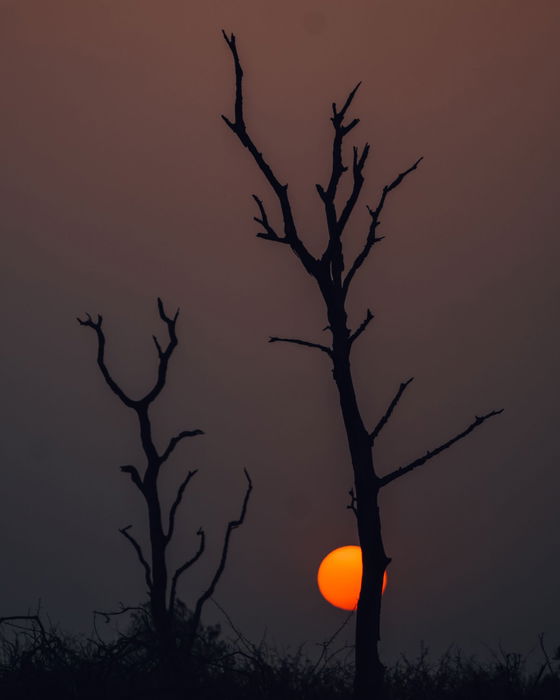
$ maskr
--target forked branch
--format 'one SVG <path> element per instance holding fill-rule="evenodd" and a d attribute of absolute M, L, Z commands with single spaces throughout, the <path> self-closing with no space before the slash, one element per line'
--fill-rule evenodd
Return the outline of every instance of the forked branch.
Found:
<path fill-rule="evenodd" d="M 332 162 L 330 179 L 326 189 L 317 183 L 316 188 L 324 204 L 330 238 L 340 235 L 335 206 L 335 198 L 340 180 L 347 168 L 343 163 L 342 154 L 343 139 L 359 122 L 358 118 L 353 120 L 345 126 L 344 121 L 347 112 L 360 85 L 359 82 L 348 96 L 341 110 L 337 109 L 336 103 L 332 103 L 333 116 L 330 118 L 334 128 L 334 134 L 332 152 Z"/>
<path fill-rule="evenodd" d="M 287 191 L 288 186 L 279 182 L 271 167 L 258 149 L 247 131 L 243 108 L 243 73 L 236 44 L 236 38 L 234 34 L 229 35 L 222 31 L 225 40 L 231 52 L 234 64 L 236 85 L 235 92 L 235 104 L 234 111 L 235 117 L 233 121 L 222 115 L 222 119 L 250 152 L 257 165 L 267 180 L 276 195 L 281 209 L 284 225 L 284 236 L 289 244 L 300 259 L 308 273 L 314 276 L 318 273 L 318 262 L 309 252 L 299 237 L 296 227 Z"/>
<path fill-rule="evenodd" d="M 476 416 L 475 421 L 469 425 L 466 429 L 446 442 L 440 445 L 432 450 L 428 450 L 425 455 L 415 460 L 407 465 L 393 471 L 380 479 L 379 484 L 382 487 L 401 477 L 426 463 L 426 462 L 450 447 L 457 442 L 465 437 L 491 417 L 501 414 L 503 409 L 492 411 L 482 416 Z"/>
<path fill-rule="evenodd" d="M 393 190 L 399 186 L 409 173 L 415 170 L 423 158 L 421 157 L 411 166 L 406 170 L 402 172 L 388 185 L 384 186 L 378 203 L 375 209 L 368 207 L 371 220 L 366 240 L 364 246 L 353 262 L 343 282 L 343 290 L 346 295 L 350 285 L 355 274 L 367 258 L 373 245 L 384 238 L 376 236 L 376 230 L 380 222 L 379 218 L 385 204 L 388 194 Z"/>
<path fill-rule="evenodd" d="M 364 182 L 363 171 L 365 164 L 369 154 L 370 146 L 366 143 L 360 155 L 358 155 L 358 149 L 353 146 L 353 166 L 352 170 L 353 180 L 353 185 L 351 193 L 346 202 L 338 221 L 339 235 L 342 235 L 349 218 L 355 207 Z"/>
<path fill-rule="evenodd" d="M 370 441 L 372 445 L 379 434 L 388 421 L 407 387 L 415 379 L 412 377 L 401 383 L 397 392 L 387 409 L 385 413 L 379 421 L 370 435 Z"/>
<path fill-rule="evenodd" d="M 76 318 L 80 325 L 90 327 L 96 332 L 98 343 L 97 363 L 106 382 L 110 388 L 126 406 L 140 411 L 155 400 L 165 385 L 169 360 L 178 342 L 175 328 L 179 313 L 178 309 L 173 317 L 169 317 L 165 312 L 162 300 L 158 297 L 157 302 L 159 316 L 163 320 L 167 327 L 169 338 L 167 346 L 163 349 L 156 336 L 152 336 L 158 353 L 159 362 L 156 381 L 152 389 L 141 400 L 133 400 L 126 394 L 110 374 L 105 363 L 105 348 L 106 340 L 102 328 L 103 317 L 99 314 L 95 322 L 88 312 L 85 319 Z"/>
<path fill-rule="evenodd" d="M 106 382 L 109 387 L 127 407 L 134 407 L 139 403 L 129 397 L 122 389 L 113 378 L 107 368 L 105 361 L 105 348 L 106 340 L 102 328 L 103 317 L 100 315 L 97 316 L 97 321 L 93 321 L 91 315 L 87 312 L 85 321 L 77 317 L 77 319 L 80 325 L 90 327 L 96 332 L 98 343 L 97 363 Z"/>
<path fill-rule="evenodd" d="M 265 232 L 260 232 L 256 234 L 258 237 L 276 242 L 288 244 L 288 240 L 286 236 L 280 238 L 269 222 L 267 214 L 261 199 L 254 194 L 253 193 L 253 198 L 257 204 L 260 213 L 260 217 L 253 217 L 254 221 L 264 226 Z"/>
<path fill-rule="evenodd" d="M 167 346 L 164 350 L 155 336 L 153 336 L 158 353 L 159 362 L 156 381 L 152 389 L 141 399 L 140 404 L 148 405 L 155 400 L 165 385 L 169 361 L 174 350 L 178 343 L 176 332 L 176 324 L 179 313 L 179 308 L 176 312 L 173 317 L 167 316 L 162 300 L 158 297 L 157 302 L 158 312 L 162 321 L 166 324 L 169 338 Z"/>

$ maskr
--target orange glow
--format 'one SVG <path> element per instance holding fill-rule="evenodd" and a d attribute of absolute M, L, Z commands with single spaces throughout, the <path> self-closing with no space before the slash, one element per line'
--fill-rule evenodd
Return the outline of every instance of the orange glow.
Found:
<path fill-rule="evenodd" d="M 329 603 L 344 610 L 355 610 L 357 606 L 361 584 L 362 570 L 362 561 L 361 548 L 357 546 L 344 546 L 331 551 L 322 561 L 318 569 L 317 581 L 320 592 Z M 382 593 L 386 590 L 387 583 L 387 572 L 385 571 L 383 580 Z"/>

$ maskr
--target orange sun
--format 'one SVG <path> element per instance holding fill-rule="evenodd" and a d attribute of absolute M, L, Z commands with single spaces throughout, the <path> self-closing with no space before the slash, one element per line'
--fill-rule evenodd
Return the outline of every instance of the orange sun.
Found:
<path fill-rule="evenodd" d="M 343 546 L 332 551 L 321 561 L 317 576 L 317 581 L 320 592 L 329 603 L 344 610 L 356 610 L 360 591 L 362 574 L 362 561 L 361 548 L 357 546 Z M 386 590 L 387 583 L 387 575 L 385 571 L 383 580 L 382 593 Z"/>

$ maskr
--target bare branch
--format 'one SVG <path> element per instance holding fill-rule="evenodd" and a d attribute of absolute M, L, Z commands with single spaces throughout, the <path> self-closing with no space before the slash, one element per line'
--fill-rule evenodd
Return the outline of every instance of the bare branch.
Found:
<path fill-rule="evenodd" d="M 288 195 L 288 186 L 280 183 L 267 162 L 247 132 L 243 110 L 243 90 L 242 85 L 243 73 L 236 45 L 236 38 L 234 34 L 229 35 L 222 31 L 225 40 L 231 52 L 234 63 L 236 84 L 235 97 L 235 117 L 234 122 L 222 115 L 224 121 L 250 153 L 276 195 L 281 208 L 284 225 L 284 236 L 304 266 L 307 272 L 315 277 L 318 273 L 319 263 L 309 252 L 298 235 Z"/>
<path fill-rule="evenodd" d="M 163 352 L 160 344 L 156 336 L 154 334 L 152 337 L 158 353 L 158 357 L 161 359 L 163 355 Z"/>
<path fill-rule="evenodd" d="M 373 245 L 383 239 L 375 235 L 376 228 L 380 224 L 379 217 L 384 207 L 387 195 L 393 190 L 398 187 L 408 174 L 415 170 L 423 158 L 421 157 L 410 167 L 406 170 L 402 172 L 388 185 L 384 187 L 376 209 L 367 208 L 371 216 L 371 221 L 365 245 L 360 253 L 358 254 L 344 280 L 343 287 L 345 294 L 347 293 L 351 282 L 354 276 L 369 254 Z"/>
<path fill-rule="evenodd" d="M 356 204 L 364 182 L 363 174 L 363 169 L 369 153 L 370 147 L 368 143 L 366 143 L 359 158 L 356 146 L 353 149 L 353 187 L 350 195 L 345 205 L 338 221 L 339 234 L 341 235 Z"/>
<path fill-rule="evenodd" d="M 349 124 L 344 126 L 343 122 L 347 111 L 361 83 L 358 83 L 348 96 L 344 105 L 340 111 L 337 110 L 336 103 L 332 103 L 333 116 L 330 118 L 335 131 L 333 142 L 332 155 L 332 167 L 330 179 L 326 191 L 318 185 L 317 188 L 322 197 L 324 196 L 329 200 L 333 202 L 341 176 L 348 169 L 343 165 L 342 158 L 342 143 L 345 135 L 360 122 L 356 118 Z"/>
<path fill-rule="evenodd" d="M 189 568 L 196 563 L 203 553 L 205 548 L 205 534 L 203 529 L 200 527 L 196 534 L 200 537 L 199 547 L 195 555 L 176 570 L 173 576 L 170 592 L 170 598 L 169 609 L 173 610 L 175 604 L 177 583 L 181 575 Z"/>
<path fill-rule="evenodd" d="M 103 317 L 99 314 L 95 323 L 88 312 L 85 320 L 77 318 L 80 325 L 90 327 L 96 332 L 98 343 L 97 363 L 106 382 L 110 388 L 127 407 L 135 407 L 138 403 L 129 397 L 121 388 L 112 377 L 106 366 L 104 357 L 106 340 L 102 328 Z"/>
<path fill-rule="evenodd" d="M 338 120 L 342 122 L 345 116 L 347 111 L 351 104 L 357 92 L 361 85 L 361 81 L 359 81 L 349 94 L 341 110 L 337 111 L 336 103 L 332 103 L 332 108 L 333 114 L 332 121 Z"/>
<path fill-rule="evenodd" d="M 412 377 L 401 383 L 397 392 L 387 409 L 385 413 L 379 421 L 370 435 L 370 441 L 372 445 L 379 434 L 389 419 L 407 387 L 413 381 L 414 377 Z"/>
<path fill-rule="evenodd" d="M 363 182 L 362 172 L 369 150 L 367 144 L 359 159 L 357 155 L 357 149 L 353 148 L 353 188 L 339 219 L 335 202 L 338 186 L 342 176 L 348 169 L 343 163 L 342 154 L 343 141 L 348 132 L 358 124 L 359 120 L 355 119 L 347 125 L 343 123 L 346 112 L 350 105 L 360 84 L 359 82 L 348 97 L 342 109 L 338 112 L 336 103 L 332 103 L 333 115 L 331 119 L 334 129 L 334 135 L 332 149 L 332 163 L 330 179 L 326 189 L 317 183 L 316 188 L 323 202 L 329 236 L 329 242 L 321 258 L 321 264 L 329 264 L 333 282 L 338 288 L 341 284 L 341 277 L 344 266 L 343 250 L 340 241 L 341 236 L 358 198 Z"/>
<path fill-rule="evenodd" d="M 131 480 L 138 488 L 144 494 L 144 487 L 143 482 L 141 478 L 137 469 L 132 465 L 126 465 L 120 467 L 121 472 L 130 474 Z"/>
<path fill-rule="evenodd" d="M 352 335 L 349 337 L 349 342 L 351 346 L 364 331 L 372 320 L 373 320 L 374 316 L 370 309 L 368 308 L 366 316 L 364 320 Z"/>
<path fill-rule="evenodd" d="M 185 489 L 192 478 L 197 474 L 198 470 L 193 470 L 188 472 L 187 476 L 180 485 L 177 492 L 176 497 L 170 509 L 168 531 L 166 538 L 168 544 L 172 538 L 174 530 L 176 512 L 181 502 Z"/>
<path fill-rule="evenodd" d="M 149 565 L 144 557 L 142 550 L 139 544 L 133 536 L 129 534 L 128 530 L 133 526 L 129 525 L 124 528 L 118 530 L 131 544 L 135 550 L 139 560 L 144 569 L 145 573 L 145 578 L 149 591 L 152 587 L 151 570 Z"/>
<path fill-rule="evenodd" d="M 169 337 L 168 345 L 164 350 L 155 336 L 153 338 L 158 352 L 159 362 L 156 381 L 152 389 L 137 403 L 145 405 L 152 403 L 159 394 L 165 385 L 169 360 L 174 350 L 178 343 L 176 332 L 176 323 L 179 313 L 178 309 L 174 316 L 170 317 L 166 314 L 162 300 L 158 296 L 157 304 L 159 315 L 162 321 L 166 324 Z"/>
<path fill-rule="evenodd" d="M 170 456 L 180 441 L 186 438 L 204 434 L 204 430 L 197 429 L 189 431 L 187 430 L 183 431 L 176 436 L 171 439 L 165 451 L 160 458 L 160 463 L 164 463 Z"/>
<path fill-rule="evenodd" d="M 285 236 L 280 238 L 270 224 L 262 200 L 253 194 L 252 196 L 255 201 L 256 202 L 260 212 L 260 217 L 253 217 L 256 222 L 261 224 L 265 229 L 265 233 L 260 232 L 256 236 L 266 240 L 270 240 L 276 242 L 288 244 L 288 240 Z"/>
<path fill-rule="evenodd" d="M 380 479 L 379 484 L 380 487 L 386 486 L 387 484 L 419 467 L 469 434 L 488 419 L 502 413 L 503 409 L 491 412 L 482 416 L 476 416 L 475 421 L 468 426 L 464 431 L 458 434 L 446 442 L 437 447 L 432 450 L 428 450 L 424 456 L 417 459 L 407 465 L 393 471 Z"/>
<path fill-rule="evenodd" d="M 247 487 L 238 519 L 229 522 L 226 531 L 220 560 L 213 578 L 208 588 L 198 599 L 193 616 L 193 628 L 196 629 L 200 621 L 203 606 L 212 596 L 225 568 L 229 549 L 229 545 L 232 532 L 243 524 L 246 514 L 249 500 L 253 485 L 248 471 L 244 468 L 244 472 L 247 482 Z"/>
<path fill-rule="evenodd" d="M 332 358 L 332 349 L 326 346 L 319 344 L 297 339 L 278 337 L 270 337 L 269 340 L 270 343 L 277 342 L 285 342 L 318 349 L 324 352 Z"/>

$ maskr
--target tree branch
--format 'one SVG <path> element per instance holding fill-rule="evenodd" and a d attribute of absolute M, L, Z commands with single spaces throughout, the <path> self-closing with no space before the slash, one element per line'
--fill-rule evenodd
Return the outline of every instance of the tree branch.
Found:
<path fill-rule="evenodd" d="M 124 528 L 118 530 L 131 544 L 135 550 L 139 560 L 144 569 L 145 573 L 145 579 L 149 590 L 152 590 L 151 570 L 149 565 L 144 557 L 142 550 L 139 544 L 132 535 L 130 535 L 128 531 L 133 525 L 129 525 Z"/>
<path fill-rule="evenodd" d="M 200 537 L 199 547 L 195 555 L 184 564 L 176 570 L 173 576 L 170 592 L 170 598 L 169 609 L 173 611 L 176 597 L 176 589 L 179 578 L 186 570 L 196 563 L 203 553 L 205 548 L 205 534 L 203 529 L 200 527 L 196 534 Z"/>
<path fill-rule="evenodd" d="M 374 210 L 368 207 L 371 219 L 371 222 L 365 244 L 361 252 L 357 255 L 344 280 L 343 285 L 344 294 L 347 294 L 351 281 L 356 273 L 368 256 L 373 245 L 383 239 L 375 235 L 376 228 L 380 224 L 379 217 L 383 209 L 388 194 L 397 187 L 398 187 L 408 174 L 415 170 L 423 158 L 421 157 L 410 167 L 406 170 L 402 172 L 388 185 L 384 186 L 382 193 L 377 206 Z"/>
<path fill-rule="evenodd" d="M 172 538 L 174 530 L 176 512 L 182 500 L 183 495 L 186 488 L 191 479 L 197 474 L 198 470 L 193 470 L 188 472 L 187 476 L 180 485 L 177 492 L 176 497 L 170 509 L 168 531 L 166 538 L 166 542 L 169 543 Z"/>
<path fill-rule="evenodd" d="M 229 522 L 226 531 L 220 560 L 217 569 L 211 582 L 208 588 L 198 599 L 193 616 L 193 630 L 197 630 L 200 620 L 203 606 L 213 594 L 217 584 L 223 573 L 226 564 L 229 548 L 229 544 L 232 532 L 243 524 L 246 514 L 249 500 L 253 485 L 248 471 L 244 468 L 244 472 L 247 482 L 247 487 L 238 519 Z"/>
<path fill-rule="evenodd" d="M 191 431 L 184 430 L 176 436 L 171 439 L 166 449 L 160 458 L 160 463 L 166 462 L 180 441 L 186 438 L 204 434 L 204 430 L 196 429 Z"/>
<path fill-rule="evenodd" d="M 139 403 L 132 399 L 126 394 L 112 377 L 106 366 L 104 357 L 106 340 L 102 328 L 103 317 L 99 314 L 95 323 L 88 312 L 84 321 L 78 317 L 76 318 L 80 325 L 90 327 L 96 332 L 98 343 L 97 363 L 106 382 L 110 388 L 127 407 L 134 407 Z"/>
<path fill-rule="evenodd" d="M 297 339 L 278 337 L 270 337 L 269 340 L 270 343 L 277 342 L 285 342 L 318 349 L 324 352 L 332 358 L 332 351 L 329 347 L 319 344 Z"/>
<path fill-rule="evenodd" d="M 338 228 L 341 235 L 356 204 L 364 182 L 363 174 L 362 173 L 369 153 L 370 147 L 368 143 L 366 143 L 359 158 L 357 148 L 353 146 L 353 185 L 351 193 L 345 205 L 338 221 Z"/>
<path fill-rule="evenodd" d="M 419 467 L 469 434 L 488 419 L 503 412 L 503 408 L 481 416 L 476 416 L 475 421 L 462 432 L 458 434 L 446 442 L 432 450 L 428 450 L 424 456 L 417 459 L 407 465 L 393 471 L 380 479 L 379 486 L 382 487 Z"/>
<path fill-rule="evenodd" d="M 145 405 L 152 403 L 164 387 L 166 379 L 169 360 L 174 350 L 178 343 L 176 332 L 176 323 L 179 313 L 179 308 L 173 317 L 166 316 L 162 300 L 158 296 L 157 301 L 157 305 L 160 318 L 166 324 L 169 337 L 169 341 L 166 348 L 162 349 L 161 345 L 154 335 L 153 338 L 158 352 L 159 362 L 156 381 L 152 389 L 137 403 Z"/>
<path fill-rule="evenodd" d="M 401 383 L 397 392 L 387 409 L 385 413 L 379 421 L 370 435 L 371 446 L 383 428 L 388 421 L 407 387 L 413 381 L 414 377 L 412 377 Z"/>
<path fill-rule="evenodd" d="M 132 465 L 126 465 L 120 467 L 121 472 L 129 474 L 133 483 L 135 484 L 142 493 L 144 493 L 144 487 L 143 482 L 141 478 L 137 469 Z"/>
<path fill-rule="evenodd" d="M 370 309 L 368 308 L 366 316 L 364 320 L 352 335 L 349 337 L 349 342 L 351 346 L 364 331 L 372 320 L 373 320 L 374 316 Z"/>
<path fill-rule="evenodd" d="M 333 115 L 331 119 L 334 129 L 331 175 L 326 189 L 317 183 L 316 188 L 324 205 L 329 237 L 329 242 L 321 259 L 322 264 L 329 263 L 333 282 L 339 287 L 341 283 L 341 277 L 344 266 L 344 260 L 342 246 L 340 240 L 344 229 L 354 207 L 363 184 L 362 170 L 369 151 L 367 144 L 358 160 L 357 149 L 353 148 L 353 188 L 339 219 L 335 201 L 339 184 L 343 174 L 349 169 L 343 164 L 342 151 L 343 141 L 348 132 L 358 124 L 359 120 L 355 119 L 346 126 L 343 122 L 347 111 L 360 85 L 360 82 L 350 93 L 342 109 L 338 112 L 336 103 L 332 103 Z"/>
<path fill-rule="evenodd" d="M 247 131 L 243 111 L 243 89 L 242 85 L 243 73 L 236 45 L 236 38 L 234 34 L 227 35 L 222 29 L 223 35 L 232 55 L 235 71 L 235 78 L 236 84 L 235 95 L 234 122 L 222 114 L 222 119 L 250 152 L 257 165 L 267 180 L 276 195 L 281 208 L 284 225 L 284 235 L 287 241 L 301 261 L 308 273 L 315 276 L 319 273 L 319 263 L 309 252 L 298 235 L 287 191 L 288 186 L 280 183 L 270 166 L 256 146 Z"/>
<path fill-rule="evenodd" d="M 260 212 L 260 217 L 253 217 L 254 221 L 261 224 L 265 229 L 265 233 L 261 232 L 256 234 L 258 237 L 280 243 L 288 244 L 288 240 L 285 236 L 280 238 L 272 227 L 269 222 L 262 200 L 254 194 L 252 196 L 255 201 L 256 202 Z"/>

